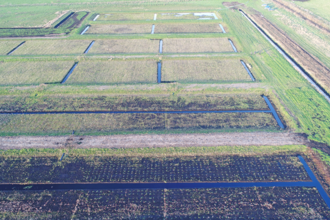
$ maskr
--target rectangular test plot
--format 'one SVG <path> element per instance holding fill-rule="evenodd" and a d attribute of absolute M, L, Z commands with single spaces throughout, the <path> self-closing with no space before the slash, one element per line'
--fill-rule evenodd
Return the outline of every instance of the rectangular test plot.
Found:
<path fill-rule="evenodd" d="M 73 63 L 72 61 L 44 61 L 40 62 L 8 62 L 0 63 L 0 85 L 11 85 L 30 84 L 51 83 L 55 83 L 60 82 L 65 76 L 71 67 L 72 67 Z"/>
<path fill-rule="evenodd" d="M 16 47 L 21 43 L 23 42 L 21 41 L 0 41 L 0 55 L 7 55 L 10 51 Z"/>
<path fill-rule="evenodd" d="M 97 21 L 118 21 L 143 20 L 153 20 L 154 16 L 154 13 L 109 13 L 105 14 L 100 14 L 98 18 L 97 17 Z"/>
<path fill-rule="evenodd" d="M 219 17 L 218 13 L 217 15 L 213 13 L 158 13 L 157 16 L 157 20 L 211 20 L 218 19 Z"/>
<path fill-rule="evenodd" d="M 96 84 L 121 83 L 156 83 L 156 62 L 152 60 L 147 60 L 143 61 L 92 61 L 80 62 L 66 83 L 73 83 Z"/>
<path fill-rule="evenodd" d="M 87 34 L 150 34 L 151 32 L 152 25 L 150 24 L 128 24 L 118 25 L 114 25 L 110 24 L 112 25 L 94 25 L 90 26 L 90 27 L 86 33 Z"/>
<path fill-rule="evenodd" d="M 54 55 L 59 54 L 57 55 L 68 54 L 82 54 L 86 48 L 87 48 L 91 41 L 89 40 L 34 40 L 32 41 L 28 41 L 13 53 L 13 55 L 45 55 L 49 54 Z"/>
<path fill-rule="evenodd" d="M 225 52 L 234 52 L 227 38 L 169 38 L 163 40 L 163 52 L 166 53 L 195 53 L 202 52 L 206 53 Z"/>
<path fill-rule="evenodd" d="M 209 60 L 163 60 L 162 75 L 162 81 L 167 81 L 190 82 L 218 82 L 241 81 L 252 81 L 249 75 L 246 71 L 241 63 L 239 59 L 223 59 L 221 60 L 211 59 Z"/>
<path fill-rule="evenodd" d="M 155 34 L 178 33 L 222 33 L 222 29 L 220 28 L 219 24 L 203 24 L 197 23 L 195 24 L 159 24 L 155 25 Z"/>
<path fill-rule="evenodd" d="M 137 39 L 114 39 L 112 40 L 96 40 L 94 44 L 91 48 L 89 52 L 90 54 L 92 53 L 96 54 L 101 53 L 99 54 L 114 53 L 158 53 L 159 45 L 159 40 Z"/>

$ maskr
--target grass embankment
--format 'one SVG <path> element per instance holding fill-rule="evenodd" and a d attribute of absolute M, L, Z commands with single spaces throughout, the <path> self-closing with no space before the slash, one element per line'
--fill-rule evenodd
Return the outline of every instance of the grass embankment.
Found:
<path fill-rule="evenodd" d="M 174 39 L 168 38 L 170 39 L 164 39 L 163 42 L 163 53 L 205 53 L 226 52 L 234 52 L 227 38 L 178 38 Z"/>
<path fill-rule="evenodd" d="M 241 14 L 238 12 L 223 11 L 223 16 L 226 22 L 232 24 L 231 27 L 235 33 L 238 33 L 237 38 L 246 52 L 256 51 L 250 54 L 250 56 L 261 70 L 267 79 L 268 83 L 279 98 L 284 107 L 291 117 L 295 122 L 292 126 L 296 131 L 308 134 L 310 139 L 322 142 L 330 143 L 330 131 L 329 126 L 330 105 L 318 92 L 314 90 L 308 82 L 281 56 L 246 19 L 242 19 Z"/>
<path fill-rule="evenodd" d="M 139 39 L 115 39 L 111 40 L 96 40 L 89 52 L 89 54 L 106 54 L 127 53 L 158 53 L 159 49 L 159 40 Z"/>
<path fill-rule="evenodd" d="M 221 82 L 225 81 L 229 82 L 240 81 L 252 81 L 249 75 L 244 68 L 239 59 L 207 59 L 175 60 L 165 60 L 165 58 L 162 62 L 162 81 L 175 81 L 188 83 L 199 82 Z"/>
<path fill-rule="evenodd" d="M 157 83 L 157 66 L 156 61 L 152 60 L 134 61 L 109 61 L 90 61 L 80 62 L 76 68 L 74 72 L 70 77 L 66 83 L 69 84 L 106 84 L 113 83 L 111 84 L 124 83 Z"/>
<path fill-rule="evenodd" d="M 70 61 L 60 61 L 58 62 L 4 62 L 0 63 L 0 85 L 18 85 L 31 84 L 52 83 L 57 83 L 61 82 L 64 77 L 72 66 L 74 62 Z"/>
<path fill-rule="evenodd" d="M 56 55 L 77 54 L 83 54 L 83 53 L 91 42 L 90 40 L 30 40 L 32 41 L 28 41 L 13 53 L 11 54 L 14 55 Z"/>

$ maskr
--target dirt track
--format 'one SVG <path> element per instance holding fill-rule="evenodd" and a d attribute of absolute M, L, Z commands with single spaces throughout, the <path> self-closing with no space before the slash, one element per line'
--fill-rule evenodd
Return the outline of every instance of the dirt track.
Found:
<path fill-rule="evenodd" d="M 72 136 L 38 137 L 29 136 L 11 137 L 0 137 L 0 149 L 42 148 L 61 148 L 65 147 L 82 148 L 125 148 L 148 147 L 178 147 L 201 146 L 259 146 L 266 145 L 270 146 L 291 145 L 296 145 L 307 144 L 308 140 L 301 134 L 287 133 L 276 133 L 256 132 L 254 133 L 224 133 L 202 134 L 188 134 L 148 135 L 124 135 L 102 136 Z"/>

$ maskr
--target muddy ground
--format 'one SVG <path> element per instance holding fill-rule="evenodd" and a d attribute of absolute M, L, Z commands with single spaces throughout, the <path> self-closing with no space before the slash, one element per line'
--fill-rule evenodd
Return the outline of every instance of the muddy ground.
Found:
<path fill-rule="evenodd" d="M 125 148 L 148 147 L 178 147 L 201 146 L 262 146 L 269 145 L 273 146 L 288 145 L 297 145 L 308 144 L 308 140 L 302 134 L 286 133 L 251 132 L 249 133 L 225 133 L 203 134 L 175 134 L 153 135 L 124 135 L 102 136 L 48 136 L 44 137 L 40 136 L 0 137 L 0 149 L 11 149 L 34 148 L 61 148 L 65 147 L 82 148 Z"/>

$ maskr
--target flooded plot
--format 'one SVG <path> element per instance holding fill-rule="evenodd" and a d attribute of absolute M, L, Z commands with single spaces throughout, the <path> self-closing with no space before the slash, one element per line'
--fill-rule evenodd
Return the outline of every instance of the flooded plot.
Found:
<path fill-rule="evenodd" d="M 133 183 L 138 182 L 142 183 L 153 182 L 157 183 L 168 182 L 238 182 L 272 182 L 295 181 L 311 181 L 303 166 L 297 157 L 284 155 L 274 156 L 247 157 L 235 156 L 206 156 L 156 157 L 126 157 L 104 156 L 95 156 L 85 157 L 68 155 L 59 163 L 60 158 L 56 157 L 0 157 L 0 170 L 2 174 L 0 183 L 45 183 L 49 182 L 56 183 L 69 183 L 78 182 L 83 183 L 110 182 L 115 183 L 119 182 L 128 183 Z"/>
<path fill-rule="evenodd" d="M 194 53 L 203 52 L 207 53 L 222 52 L 233 52 L 233 50 L 227 38 L 171 38 L 167 39 L 163 39 L 163 52 L 166 53 Z"/>
<path fill-rule="evenodd" d="M 153 20 L 154 16 L 154 13 L 108 13 L 106 14 L 100 14 L 100 15 L 97 20 L 98 21 L 118 21 L 141 20 L 145 20 L 150 21 L 148 20 Z"/>
<path fill-rule="evenodd" d="M 31 115 L 0 115 L 0 117 L 6 118 L 6 123 L 4 123 L 0 129 L 0 132 L 19 133 L 59 133 L 63 132 L 72 134 L 72 130 L 84 132 L 97 132 L 104 131 L 109 132 L 141 130 L 153 130 L 176 129 L 230 129 L 234 128 L 247 129 L 279 129 L 276 121 L 271 113 L 230 113 L 176 114 L 134 113 L 128 114 L 53 114 Z"/>
<path fill-rule="evenodd" d="M 92 48 L 90 49 L 89 53 L 95 54 L 98 53 L 103 54 L 110 53 L 158 53 L 159 41 L 160 40 L 138 39 L 115 39 L 113 40 L 96 40 Z"/>
<path fill-rule="evenodd" d="M 123 25 L 125 24 L 121 25 L 94 25 L 90 26 L 90 27 L 86 33 L 87 34 L 150 34 L 152 26 L 151 24 L 131 24 Z"/>
<path fill-rule="evenodd" d="M 228 59 L 216 60 L 211 59 L 209 60 L 163 60 L 162 77 L 162 81 L 167 81 L 190 82 L 211 82 L 246 81 L 252 81 L 249 75 L 246 71 L 241 63 L 239 59 Z"/>
<path fill-rule="evenodd" d="M 216 20 L 220 18 L 218 14 L 217 15 L 214 13 L 158 13 L 157 16 L 157 20 L 184 20 L 188 19 L 193 20 Z"/>
<path fill-rule="evenodd" d="M 16 47 L 21 43 L 23 42 L 21 41 L 0 41 L 0 55 L 7 55 L 10 51 Z"/>
<path fill-rule="evenodd" d="M 1 96 L 0 101 L 0 112 L 29 112 L 36 111 L 40 112 L 47 111 L 187 111 L 210 110 L 268 110 L 268 106 L 262 97 L 258 94 L 237 94 L 235 95 L 191 95 L 187 96 L 183 95 L 177 96 L 121 96 L 114 96 L 100 95 L 86 96 L 46 95 L 34 97 L 28 96 Z"/>
<path fill-rule="evenodd" d="M 146 60 L 144 61 L 92 61 L 80 62 L 74 72 L 70 77 L 66 83 L 68 84 L 73 83 L 98 84 L 119 83 L 156 83 L 157 78 L 156 71 L 156 62 L 152 60 Z"/>
<path fill-rule="evenodd" d="M 45 54 L 45 55 L 49 54 L 53 55 L 70 54 L 82 54 L 86 49 L 90 43 L 90 40 L 34 40 L 32 41 L 27 41 L 26 43 L 13 53 L 13 55 L 40 55 Z"/>
<path fill-rule="evenodd" d="M 6 62 L 0 63 L 0 85 L 9 85 L 30 84 L 53 83 L 61 82 L 69 70 L 72 66 L 74 62 L 70 61 L 44 61 L 40 62 Z"/>
<path fill-rule="evenodd" d="M 198 23 L 194 24 L 157 24 L 155 27 L 155 34 L 172 33 L 222 33 L 222 29 L 220 28 L 218 24 L 203 24 Z"/>
<path fill-rule="evenodd" d="M 330 219 L 330 211 L 326 204 L 318 192 L 316 188 L 294 187 L 284 187 L 264 188 L 258 187 L 256 188 L 212 189 L 180 189 L 166 190 L 165 196 L 167 203 L 167 219 L 181 219 L 185 218 L 192 219 L 202 218 L 209 219 L 237 219 L 241 218 L 246 219 Z"/>

